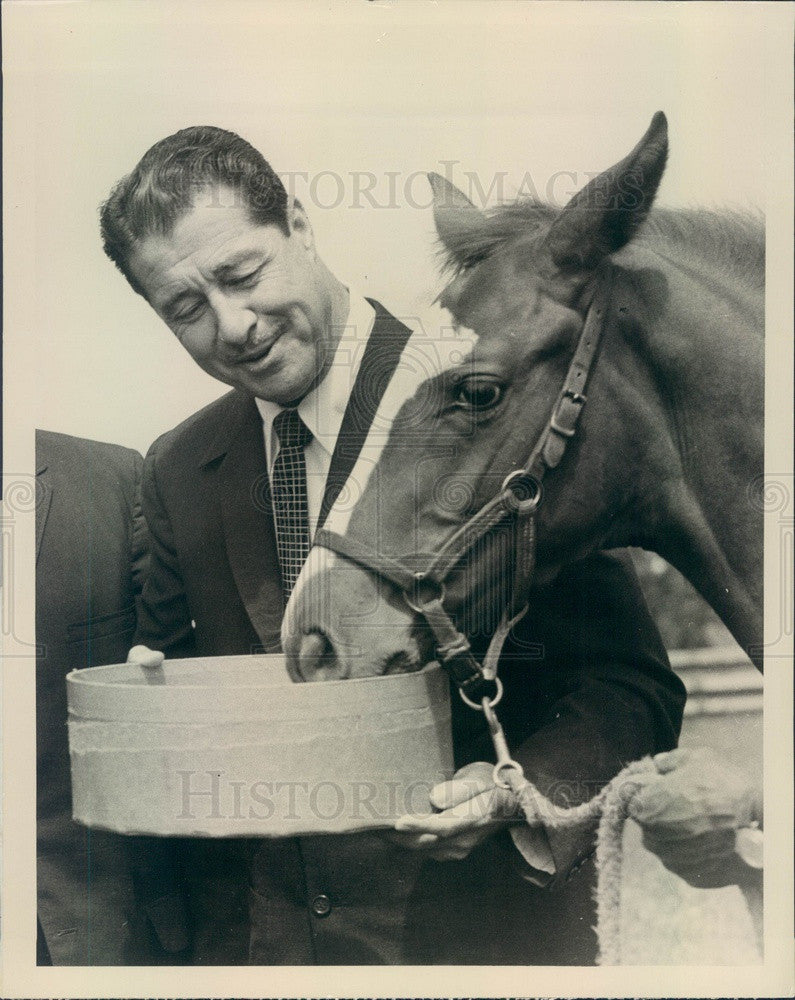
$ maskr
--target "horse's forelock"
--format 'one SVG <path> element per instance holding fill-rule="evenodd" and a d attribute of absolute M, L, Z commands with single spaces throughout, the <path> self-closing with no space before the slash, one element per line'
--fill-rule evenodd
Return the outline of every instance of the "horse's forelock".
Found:
<path fill-rule="evenodd" d="M 471 222 L 458 225 L 454 234 L 448 234 L 441 250 L 443 269 L 457 273 L 470 267 L 491 256 L 499 248 L 519 238 L 525 238 L 541 226 L 549 224 L 559 211 L 552 206 L 529 198 L 499 206 L 473 218 Z"/>

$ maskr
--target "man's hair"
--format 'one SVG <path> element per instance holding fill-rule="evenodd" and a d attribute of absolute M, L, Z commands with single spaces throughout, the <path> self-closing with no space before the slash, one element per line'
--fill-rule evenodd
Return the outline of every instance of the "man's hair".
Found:
<path fill-rule="evenodd" d="M 137 293 L 144 294 L 130 273 L 129 261 L 137 243 L 152 235 L 169 235 L 179 218 L 192 208 L 197 194 L 216 186 L 231 188 L 235 201 L 247 207 L 252 224 L 277 225 L 288 235 L 287 194 L 281 180 L 261 154 L 238 134 L 211 126 L 194 126 L 181 130 L 157 143 L 148 150 L 133 170 L 116 184 L 100 210 L 100 224 L 104 250 Z"/>

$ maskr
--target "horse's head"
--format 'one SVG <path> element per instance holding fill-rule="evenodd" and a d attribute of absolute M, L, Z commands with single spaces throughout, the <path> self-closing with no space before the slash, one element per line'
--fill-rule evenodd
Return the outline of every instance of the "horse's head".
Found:
<path fill-rule="evenodd" d="M 630 242 L 650 210 L 668 155 L 666 118 L 658 112 L 642 140 L 626 158 L 590 182 L 563 210 L 523 203 L 484 214 L 448 182 L 432 174 L 436 228 L 456 275 L 440 297 L 457 327 L 468 332 L 475 345 L 459 364 L 424 381 L 396 414 L 389 437 L 352 510 L 327 522 L 376 562 L 392 556 L 408 567 L 426 564 L 478 510 L 498 495 L 507 473 L 524 467 L 554 408 L 591 309 L 614 255 Z M 415 669 L 434 656 L 428 631 L 395 585 L 339 554 L 315 547 L 288 606 L 283 637 L 291 675 L 297 679 L 339 678 Z M 608 366 L 596 365 L 589 389 L 602 405 L 587 407 L 563 463 L 544 478 L 538 516 L 538 561 L 542 575 L 608 541 L 634 484 L 629 475 L 639 443 L 637 428 L 617 400 L 616 378 L 626 379 L 630 358 Z M 445 606 L 469 635 L 493 632 L 507 597 L 514 536 L 498 527 L 485 535 L 445 577 Z"/>

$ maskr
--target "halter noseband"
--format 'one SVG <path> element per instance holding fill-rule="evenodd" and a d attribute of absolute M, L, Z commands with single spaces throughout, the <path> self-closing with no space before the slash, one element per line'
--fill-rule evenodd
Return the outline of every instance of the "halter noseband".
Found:
<path fill-rule="evenodd" d="M 411 609 L 425 618 L 436 639 L 436 658 L 450 672 L 465 702 L 476 709 L 495 706 L 503 691 L 495 670 L 508 632 L 527 612 L 529 592 L 536 560 L 536 513 L 542 497 L 542 481 L 547 471 L 559 465 L 569 442 L 574 436 L 586 396 L 584 392 L 601 342 L 612 282 L 612 271 L 607 265 L 597 278 L 597 286 L 570 367 L 548 420 L 525 464 L 507 475 L 497 494 L 445 541 L 436 554 L 399 557 L 373 553 L 365 544 L 326 529 L 317 531 L 313 544 L 326 548 L 395 585 Z M 476 543 L 509 517 L 514 519 L 514 571 L 511 598 L 481 666 L 473 656 L 468 638 L 456 627 L 444 606 L 445 580 Z"/>

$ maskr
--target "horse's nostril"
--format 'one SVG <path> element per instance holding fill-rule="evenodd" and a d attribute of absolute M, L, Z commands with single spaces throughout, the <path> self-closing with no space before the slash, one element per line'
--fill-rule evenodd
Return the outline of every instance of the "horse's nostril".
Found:
<path fill-rule="evenodd" d="M 298 672 L 304 681 L 318 681 L 343 679 L 348 675 L 337 656 L 333 645 L 327 636 L 322 631 L 312 631 L 302 636 L 298 657 Z"/>

